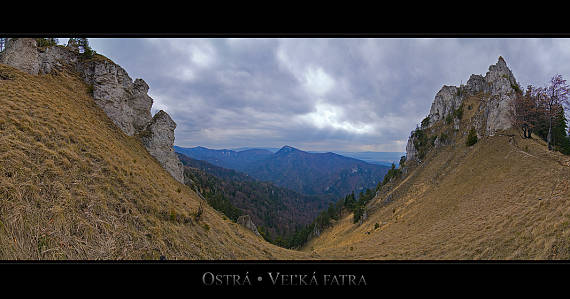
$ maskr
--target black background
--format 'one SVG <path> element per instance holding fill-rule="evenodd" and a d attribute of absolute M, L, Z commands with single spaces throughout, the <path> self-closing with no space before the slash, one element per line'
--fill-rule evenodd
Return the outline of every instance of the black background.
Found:
<path fill-rule="evenodd" d="M 201 298 L 216 290 L 235 292 L 242 291 L 269 290 L 271 294 L 280 295 L 282 290 L 294 290 L 303 293 L 311 289 L 336 293 L 341 290 L 373 291 L 367 298 L 394 298 L 414 294 L 421 298 L 448 295 L 461 298 L 465 297 L 506 295 L 510 298 L 520 294 L 529 297 L 547 298 L 551 294 L 559 296 L 568 293 L 570 262 L 500 261 L 417 261 L 360 262 L 332 261 L 309 262 L 287 261 L 270 262 L 172 261 L 133 262 L 87 261 L 41 262 L 35 261 L 0 261 L 0 285 L 5 290 L 3 294 L 29 295 L 34 292 L 38 297 L 60 296 L 105 298 L 119 296 L 157 296 L 161 298 Z M 274 6 L 261 5 L 238 8 L 216 3 L 216 7 L 185 6 L 181 4 L 148 2 L 122 6 L 118 3 L 86 2 L 33 4 L 26 2 L 22 8 L 11 6 L 3 9 L 0 31 L 3 36 L 104 37 L 346 37 L 512 37 L 570 37 L 570 23 L 563 9 L 543 3 L 525 4 L 495 3 L 489 4 L 474 2 L 469 6 L 456 3 L 436 7 L 431 3 L 422 5 L 412 2 L 402 2 L 400 7 L 391 7 L 384 3 L 370 4 L 333 4 L 309 6 L 277 2 Z M 349 287 L 299 286 L 273 286 L 266 272 L 289 274 L 345 274 L 364 275 L 368 286 Z M 203 286 L 202 275 L 206 272 L 225 274 L 249 274 L 253 286 L 231 287 Z M 257 275 L 265 275 L 262 283 L 257 282 Z"/>

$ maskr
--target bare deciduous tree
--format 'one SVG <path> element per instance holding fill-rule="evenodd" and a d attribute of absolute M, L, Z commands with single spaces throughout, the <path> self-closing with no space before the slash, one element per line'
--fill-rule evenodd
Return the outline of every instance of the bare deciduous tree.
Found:
<path fill-rule="evenodd" d="M 525 93 L 517 93 L 517 96 L 511 104 L 512 120 L 514 125 L 522 130 L 523 138 L 531 138 L 532 132 L 538 121 L 538 107 L 537 100 L 543 93 L 541 88 L 537 88 L 529 84 Z"/>
<path fill-rule="evenodd" d="M 552 151 L 552 123 L 554 118 L 560 113 L 560 109 L 564 106 L 569 106 L 569 97 L 570 87 L 562 77 L 561 75 L 557 74 L 550 80 L 550 85 L 545 88 L 545 94 L 546 96 L 539 98 L 541 110 L 548 121 L 548 126 L 549 126 L 547 138 L 548 149 Z"/>

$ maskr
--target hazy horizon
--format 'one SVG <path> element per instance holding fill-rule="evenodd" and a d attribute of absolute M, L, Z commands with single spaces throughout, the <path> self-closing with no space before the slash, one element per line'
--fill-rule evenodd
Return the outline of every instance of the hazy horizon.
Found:
<path fill-rule="evenodd" d="M 252 149 L 263 149 L 273 151 L 277 151 L 285 146 L 289 146 L 297 149 L 302 151 L 316 153 L 337 152 L 352 153 L 350 152 L 357 153 L 405 153 L 405 151 L 399 152 L 401 151 L 356 151 L 330 150 L 315 150 L 317 151 L 310 150 L 306 150 L 302 148 L 295 146 L 286 144 L 282 146 L 278 147 L 258 146 L 231 147 L 210 147 L 201 145 L 189 146 L 180 146 L 175 144 L 174 147 L 187 148 L 195 148 L 200 147 L 209 149 L 214 150 L 225 150 L 240 151 Z"/>

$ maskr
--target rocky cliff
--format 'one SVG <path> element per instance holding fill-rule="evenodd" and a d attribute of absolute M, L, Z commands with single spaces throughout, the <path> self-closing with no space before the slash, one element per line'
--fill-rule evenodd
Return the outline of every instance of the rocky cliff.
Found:
<path fill-rule="evenodd" d="M 183 184 L 183 169 L 181 163 L 173 150 L 175 123 L 166 112 L 161 110 L 152 118 L 151 111 L 153 100 L 148 94 L 149 87 L 143 79 L 132 80 L 124 69 L 110 60 L 100 55 L 88 58 L 83 58 L 75 47 L 54 46 L 38 47 L 35 38 L 13 38 L 8 40 L 5 51 L 0 54 L 0 63 L 6 64 L 33 75 L 47 74 L 58 71 L 66 70 L 76 72 L 90 87 L 94 101 L 123 132 L 130 136 L 138 136 L 149 152 L 176 179 Z"/>
<path fill-rule="evenodd" d="M 162 110 L 160 110 L 150 121 L 143 132 L 139 135 L 143 144 L 147 149 L 151 155 L 157 159 L 167 171 L 171 173 L 174 178 L 183 183 L 184 180 L 182 164 L 173 149 L 174 133 L 176 126 L 176 124 L 167 113 Z"/>
<path fill-rule="evenodd" d="M 512 127 L 511 114 L 511 105 L 519 86 L 514 76 L 503 58 L 499 57 L 498 61 L 495 65 L 491 65 L 485 76 L 472 74 L 466 84 L 458 87 L 454 86 L 443 86 L 434 99 L 426 122 L 422 122 L 422 129 L 430 129 L 439 125 L 451 125 L 456 133 L 466 120 L 462 120 L 459 111 L 463 111 L 464 102 L 468 99 L 477 96 L 479 101 L 476 110 L 469 121 L 469 125 L 476 129 L 479 138 L 486 136 L 492 136 L 501 131 L 506 130 Z M 406 146 L 407 161 L 420 161 L 417 150 L 414 144 L 417 137 L 413 131 Z M 439 147 L 442 143 L 441 138 L 434 139 Z"/>

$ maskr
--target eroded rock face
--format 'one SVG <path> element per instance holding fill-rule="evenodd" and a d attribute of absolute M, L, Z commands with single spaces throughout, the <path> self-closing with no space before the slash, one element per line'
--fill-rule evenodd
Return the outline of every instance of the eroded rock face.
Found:
<path fill-rule="evenodd" d="M 177 180 L 184 184 L 183 168 L 182 164 L 178 158 L 173 148 L 174 140 L 174 131 L 176 127 L 176 124 L 167 113 L 162 110 L 160 110 L 152 119 L 144 131 L 139 135 L 142 142 L 152 156 L 154 156 L 165 169 Z"/>
<path fill-rule="evenodd" d="M 365 208 L 362 215 L 361 214 L 361 218 L 359 220 L 359 225 L 361 225 L 368 217 L 368 213 L 366 208 Z"/>
<path fill-rule="evenodd" d="M 150 111 L 153 101 L 146 93 L 148 90 L 148 85 L 141 79 L 137 79 L 134 83 L 125 70 L 119 66 L 107 60 L 92 60 L 79 63 L 77 69 L 87 84 L 91 85 L 93 89 L 93 97 L 95 101 L 119 128 L 128 135 L 131 136 L 144 130 L 147 124 L 151 121 L 152 117 Z"/>
<path fill-rule="evenodd" d="M 472 74 L 464 87 L 464 91 L 468 94 L 476 94 L 480 92 L 488 93 L 489 91 L 489 86 L 484 76 Z"/>
<path fill-rule="evenodd" d="M 320 236 L 321 232 L 321 231 L 318 225 L 316 224 L 315 224 L 312 232 L 309 234 L 308 239 L 312 239 L 316 237 Z"/>
<path fill-rule="evenodd" d="M 511 127 L 512 123 L 509 118 L 510 112 L 510 102 L 514 99 L 515 91 L 514 87 L 518 86 L 515 78 L 511 71 L 507 66 L 503 58 L 499 57 L 498 61 L 495 65 L 491 65 L 488 71 L 484 77 L 480 75 L 471 75 L 466 85 L 460 87 L 450 86 L 443 86 L 441 90 L 437 93 L 430 109 L 430 126 L 443 119 L 455 110 L 459 108 L 465 99 L 470 96 L 480 93 L 485 94 L 486 104 L 480 107 L 485 109 L 486 125 L 486 135 L 493 136 L 497 131 L 507 129 Z"/>
<path fill-rule="evenodd" d="M 408 142 L 406 148 L 406 162 L 415 160 L 416 162 L 418 158 L 418 154 L 417 150 L 414 145 L 414 141 L 415 137 L 414 138 L 413 133 L 411 137 L 409 137 Z"/>
<path fill-rule="evenodd" d="M 12 38 L 8 40 L 5 51 L 0 54 L 0 63 L 6 64 L 33 75 L 44 74 L 48 74 L 55 70 L 60 70 L 67 66 L 75 67 L 78 60 L 77 53 L 69 48 L 61 46 L 54 46 L 38 48 L 36 40 L 32 38 Z"/>
<path fill-rule="evenodd" d="M 97 59 L 78 64 L 77 69 L 87 83 L 93 87 L 93 97 L 95 101 L 118 127 L 129 136 L 137 135 L 152 156 L 179 182 L 184 183 L 183 167 L 173 149 L 176 124 L 168 114 L 161 110 L 152 118 L 151 113 L 153 99 L 148 95 L 149 85 L 141 79 L 132 80 L 124 69 L 110 61 L 102 59 Z"/>
<path fill-rule="evenodd" d="M 512 127 L 512 122 L 510 118 L 511 112 L 511 104 L 515 97 L 515 91 L 514 87 L 518 85 L 514 76 L 501 56 L 497 64 L 490 66 L 485 78 L 486 81 L 490 87 L 489 88 L 490 96 L 484 108 L 484 114 L 486 117 L 486 135 L 492 136 L 498 131 L 508 129 Z"/>
<path fill-rule="evenodd" d="M 245 227 L 254 232 L 257 236 L 261 237 L 261 236 L 256 226 L 251 219 L 252 218 L 248 215 L 243 215 L 239 217 L 238 216 L 237 223 Z"/>
<path fill-rule="evenodd" d="M 31 38 L 12 38 L 7 41 L 5 50 L 0 55 L 0 63 L 8 65 L 33 75 L 39 74 L 40 64 L 39 51 L 38 53 L 36 40 Z"/>
<path fill-rule="evenodd" d="M 429 116 L 430 118 L 430 126 L 436 122 L 445 119 L 446 116 L 451 113 L 460 106 L 463 100 L 463 97 L 460 93 L 459 87 L 452 86 L 443 86 L 439 92 L 436 95 L 431 107 Z"/>
<path fill-rule="evenodd" d="M 471 120 L 471 125 L 476 128 L 479 139 L 484 136 L 493 136 L 499 131 L 508 129 L 512 127 L 511 112 L 511 104 L 515 97 L 518 85 L 514 76 L 503 58 L 499 57 L 498 62 L 489 67 L 489 71 L 484 76 L 478 75 L 471 75 L 466 84 L 459 87 L 451 86 L 443 86 L 441 90 L 437 93 L 431 107 L 429 117 L 430 119 L 428 128 L 433 126 L 437 122 L 443 120 L 461 106 L 464 100 L 471 96 L 477 95 L 481 95 L 481 103 L 477 112 Z M 417 150 L 414 148 L 413 141 L 414 136 L 410 136 L 406 149 L 407 155 L 407 161 L 413 160 L 417 160 Z M 461 122 L 458 118 L 453 118 L 453 129 L 459 130 Z"/>
<path fill-rule="evenodd" d="M 40 63 L 39 70 L 40 74 L 47 74 L 51 73 L 55 70 L 61 70 L 66 67 L 74 68 L 77 64 L 78 60 L 77 52 L 74 51 L 69 48 L 60 46 L 51 46 L 39 51 L 39 55 Z"/>
<path fill-rule="evenodd" d="M 72 45 L 66 47 L 60 46 L 54 46 L 38 48 L 35 39 L 31 38 L 8 39 L 5 51 L 0 54 L 0 63 L 6 64 L 33 75 L 46 74 L 66 68 L 77 72 L 92 89 L 92 95 L 96 103 L 117 126 L 126 134 L 130 136 L 138 135 L 147 149 L 174 178 L 183 184 L 183 167 L 173 149 L 175 123 L 166 112 L 161 111 L 153 118 L 150 111 L 154 100 L 148 95 L 149 86 L 143 79 L 137 79 L 133 82 L 126 71 L 120 66 L 101 56 L 94 59 L 81 60 L 77 48 Z"/>

